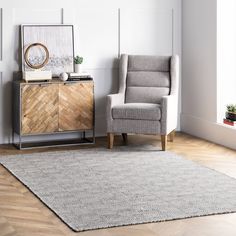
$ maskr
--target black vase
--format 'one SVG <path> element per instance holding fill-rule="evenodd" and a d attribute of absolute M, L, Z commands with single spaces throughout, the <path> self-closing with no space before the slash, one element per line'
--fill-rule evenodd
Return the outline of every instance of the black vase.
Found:
<path fill-rule="evenodd" d="M 236 113 L 226 112 L 226 119 L 233 120 L 231 121 L 236 121 Z"/>

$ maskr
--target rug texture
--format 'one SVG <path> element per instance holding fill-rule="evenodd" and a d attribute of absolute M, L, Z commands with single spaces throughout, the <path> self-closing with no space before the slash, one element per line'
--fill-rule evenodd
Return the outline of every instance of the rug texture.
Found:
<path fill-rule="evenodd" d="M 90 149 L 75 151 L 32 154 L 0 157 L 0 162 L 23 183 L 52 210 L 70 227 L 75 231 L 80 231 L 110 227 L 187 218 L 215 214 L 236 212 L 236 180 L 232 178 L 194 163 L 172 153 L 152 150 L 115 149 L 111 151 L 104 149 Z"/>

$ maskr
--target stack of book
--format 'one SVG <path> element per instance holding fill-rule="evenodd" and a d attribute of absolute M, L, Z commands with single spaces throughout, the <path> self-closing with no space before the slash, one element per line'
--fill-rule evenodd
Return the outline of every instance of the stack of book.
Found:
<path fill-rule="evenodd" d="M 223 123 L 231 126 L 236 126 L 236 121 L 235 121 L 228 119 L 224 118 L 223 121 Z"/>
<path fill-rule="evenodd" d="M 86 72 L 79 73 L 71 72 L 73 73 L 69 73 L 69 77 L 68 79 L 69 81 L 73 81 L 88 80 L 92 80 L 92 79 L 91 75 Z"/>

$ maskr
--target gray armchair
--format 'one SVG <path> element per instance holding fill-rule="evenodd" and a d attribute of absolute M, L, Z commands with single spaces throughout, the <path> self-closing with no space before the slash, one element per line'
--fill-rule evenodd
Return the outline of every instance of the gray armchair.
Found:
<path fill-rule="evenodd" d="M 113 148 L 114 133 L 121 133 L 125 141 L 127 141 L 127 133 L 161 135 L 162 150 L 166 150 L 167 140 L 167 135 L 170 135 L 170 140 L 173 141 L 174 136 L 174 132 L 177 126 L 178 100 L 179 74 L 179 60 L 178 56 L 166 57 L 168 56 L 149 56 L 127 55 L 122 55 L 120 59 L 119 70 L 119 90 L 118 94 L 107 95 L 107 122 L 108 148 Z"/>

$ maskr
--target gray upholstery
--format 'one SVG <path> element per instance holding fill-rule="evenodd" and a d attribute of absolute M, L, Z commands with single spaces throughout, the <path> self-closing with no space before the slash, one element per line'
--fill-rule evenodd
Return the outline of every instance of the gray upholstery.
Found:
<path fill-rule="evenodd" d="M 162 99 L 162 97 L 168 95 L 169 93 L 169 88 L 159 87 L 127 87 L 126 92 L 126 97 L 125 102 L 128 103 L 160 103 Z"/>
<path fill-rule="evenodd" d="M 128 66 L 126 82 L 126 96 L 125 103 L 160 103 L 163 96 L 169 95 L 170 89 L 170 57 L 133 56 L 129 56 L 128 61 Z"/>
<path fill-rule="evenodd" d="M 129 55 L 128 60 L 128 71 L 155 71 L 166 72 L 170 72 L 170 61 L 171 57 L 159 56 L 147 56 L 133 55 Z"/>
<path fill-rule="evenodd" d="M 161 87 L 168 88 L 169 91 L 170 85 L 170 73 L 168 72 L 159 72 L 149 71 L 151 72 L 145 71 L 130 71 L 129 73 L 128 71 L 126 85 L 128 87 Z"/>
<path fill-rule="evenodd" d="M 167 135 L 176 128 L 177 124 L 178 98 L 179 74 L 179 60 L 178 56 L 164 57 L 166 56 L 150 56 L 128 55 L 123 54 L 120 59 L 119 70 L 119 90 L 118 94 L 108 95 L 107 102 L 107 133 L 129 133 L 152 134 L 156 134 Z"/>
<path fill-rule="evenodd" d="M 151 135 L 159 134 L 161 131 L 161 125 L 160 121 L 139 120 L 124 119 L 114 119 L 113 122 L 113 127 L 112 132 L 115 133 L 126 133 L 145 134 L 153 134 Z"/>
<path fill-rule="evenodd" d="M 141 120 L 153 120 L 158 121 L 162 118 L 161 117 L 160 105 L 156 104 L 140 103 L 127 103 L 123 105 L 118 105 L 113 108 L 112 111 L 112 115 L 113 119 L 122 119 Z"/>

